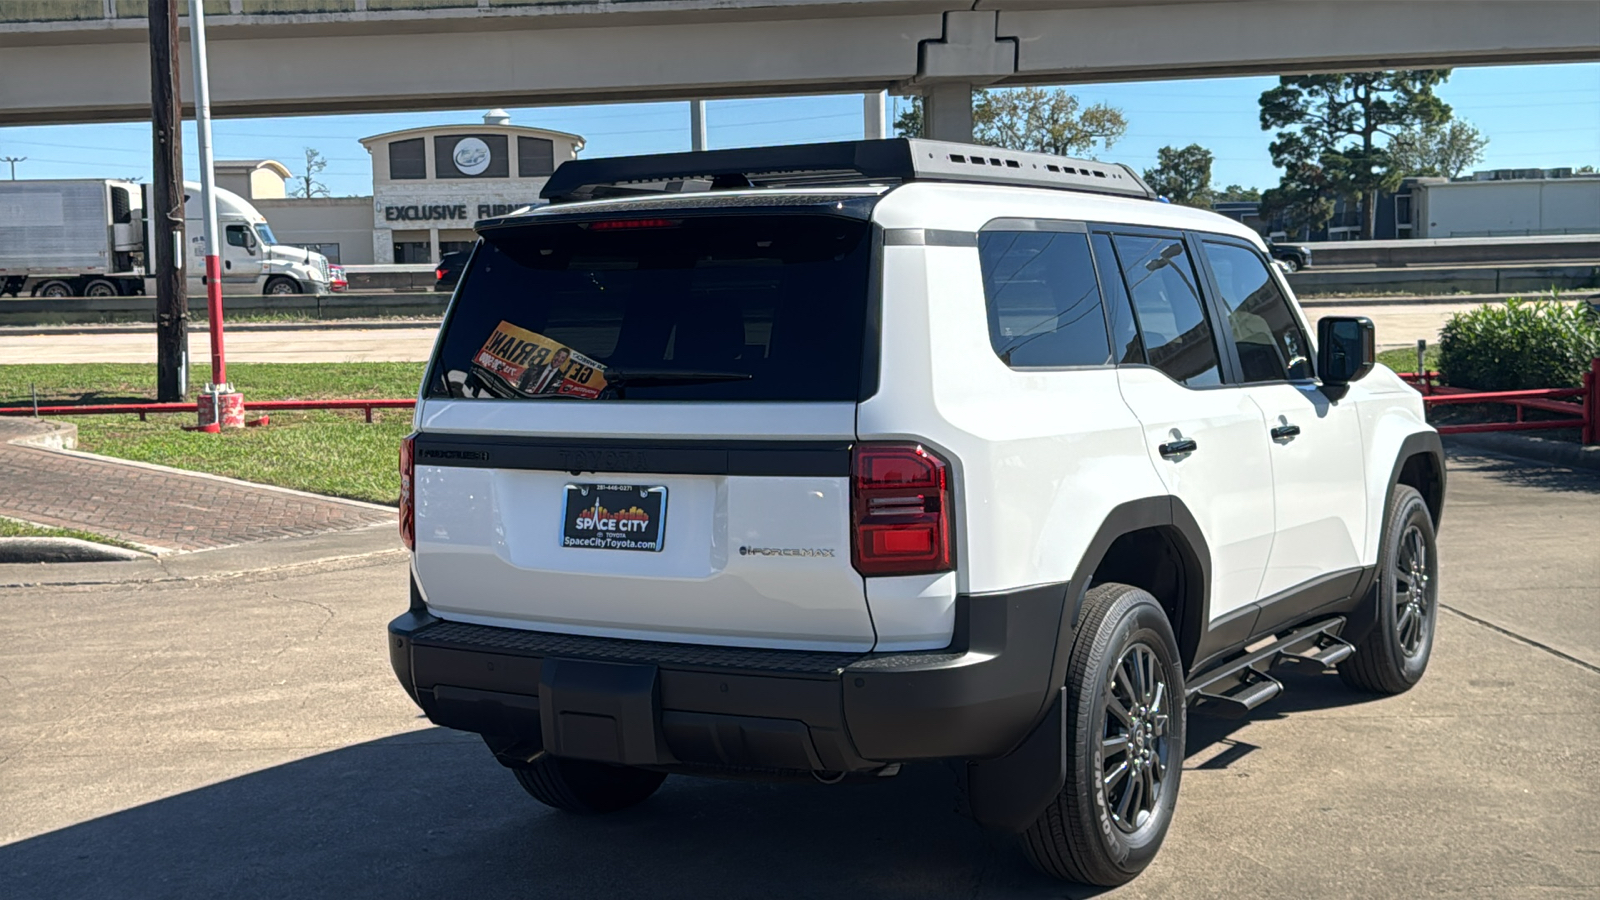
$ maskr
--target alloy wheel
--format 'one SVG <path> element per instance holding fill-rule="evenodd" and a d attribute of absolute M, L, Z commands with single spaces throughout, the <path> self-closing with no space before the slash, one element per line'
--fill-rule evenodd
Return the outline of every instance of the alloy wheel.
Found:
<path fill-rule="evenodd" d="M 1119 830 L 1131 834 L 1150 820 L 1161 801 L 1173 750 L 1167 735 L 1172 700 L 1160 660 L 1149 645 L 1136 642 L 1126 649 L 1113 669 L 1105 690 L 1105 726 L 1102 738 L 1101 773 L 1107 808 Z"/>
<path fill-rule="evenodd" d="M 1428 631 L 1428 618 L 1431 614 L 1430 577 L 1428 567 L 1427 547 L 1419 526 L 1410 525 L 1400 538 L 1392 573 L 1392 593 L 1395 604 L 1395 625 L 1398 642 L 1405 656 L 1414 658 L 1420 650 Z"/>

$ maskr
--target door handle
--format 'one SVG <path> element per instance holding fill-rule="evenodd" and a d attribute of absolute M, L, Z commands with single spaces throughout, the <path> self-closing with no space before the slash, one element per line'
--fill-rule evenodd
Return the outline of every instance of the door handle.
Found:
<path fill-rule="evenodd" d="M 1299 426 L 1291 424 L 1285 424 L 1271 428 L 1271 436 L 1273 440 L 1289 440 L 1299 435 L 1302 432 Z"/>
<path fill-rule="evenodd" d="M 1169 458 L 1193 452 L 1197 449 L 1197 442 L 1192 439 L 1182 439 L 1159 445 L 1158 450 L 1163 457 Z"/>

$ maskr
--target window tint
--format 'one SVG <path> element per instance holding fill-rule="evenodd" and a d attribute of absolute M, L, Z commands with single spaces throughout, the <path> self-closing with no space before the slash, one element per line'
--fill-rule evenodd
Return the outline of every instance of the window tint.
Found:
<path fill-rule="evenodd" d="M 389 147 L 389 157 L 390 179 L 395 180 L 426 179 L 425 145 L 422 137 L 408 140 L 390 142 Z"/>
<path fill-rule="evenodd" d="M 535 224 L 487 230 L 461 284 L 430 379 L 429 396 L 531 400 L 565 399 L 648 401 L 854 401 L 862 392 L 871 247 L 867 222 L 821 215 L 746 215 Z"/>
<path fill-rule="evenodd" d="M 1287 303 L 1259 256 L 1250 249 L 1232 244 L 1205 242 L 1202 246 L 1218 283 L 1221 300 L 1228 310 L 1229 329 L 1238 352 L 1244 382 L 1310 378 L 1313 372 L 1308 358 L 1309 346 Z"/>
<path fill-rule="evenodd" d="M 518 166 L 519 176 L 524 178 L 548 176 L 554 172 L 554 154 L 553 141 L 548 139 L 519 136 L 517 141 L 519 162 Z"/>
<path fill-rule="evenodd" d="M 244 226 L 236 225 L 230 225 L 225 227 L 225 239 L 227 244 L 242 248 L 247 246 Z"/>
<path fill-rule="evenodd" d="M 1118 364 L 1146 364 L 1145 348 L 1139 336 L 1131 305 L 1109 234 L 1097 233 L 1091 237 L 1095 264 L 1110 319 L 1113 356 Z"/>
<path fill-rule="evenodd" d="M 1195 271 L 1181 239 L 1118 235 L 1113 240 L 1133 303 L 1149 363 L 1181 383 L 1191 386 L 1215 385 L 1221 382 L 1217 348 L 1198 293 Z"/>
<path fill-rule="evenodd" d="M 1101 300 L 1086 233 L 1056 232 L 984 231 L 978 239 L 992 346 L 1002 361 L 1015 368 L 1103 365 L 1111 360 Z"/>

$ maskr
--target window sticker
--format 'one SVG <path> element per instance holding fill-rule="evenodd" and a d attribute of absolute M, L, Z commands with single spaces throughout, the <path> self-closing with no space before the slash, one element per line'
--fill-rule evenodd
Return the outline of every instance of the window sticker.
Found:
<path fill-rule="evenodd" d="M 501 321 L 472 360 L 472 370 L 480 384 L 491 394 L 505 398 L 559 396 L 581 399 L 597 399 L 605 387 L 604 366 L 591 358 L 540 334 Z"/>

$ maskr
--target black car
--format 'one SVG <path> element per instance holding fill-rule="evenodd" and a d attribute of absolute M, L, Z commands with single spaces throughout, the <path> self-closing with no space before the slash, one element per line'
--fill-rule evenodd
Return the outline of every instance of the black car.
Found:
<path fill-rule="evenodd" d="M 1267 244 L 1272 258 L 1283 262 L 1291 272 L 1298 271 L 1311 265 L 1312 254 L 1310 248 L 1303 246 L 1281 245 L 1269 241 Z"/>
<path fill-rule="evenodd" d="M 436 280 L 433 290 L 439 292 L 448 292 L 453 291 L 469 256 L 465 250 L 443 253 L 435 270 Z"/>

